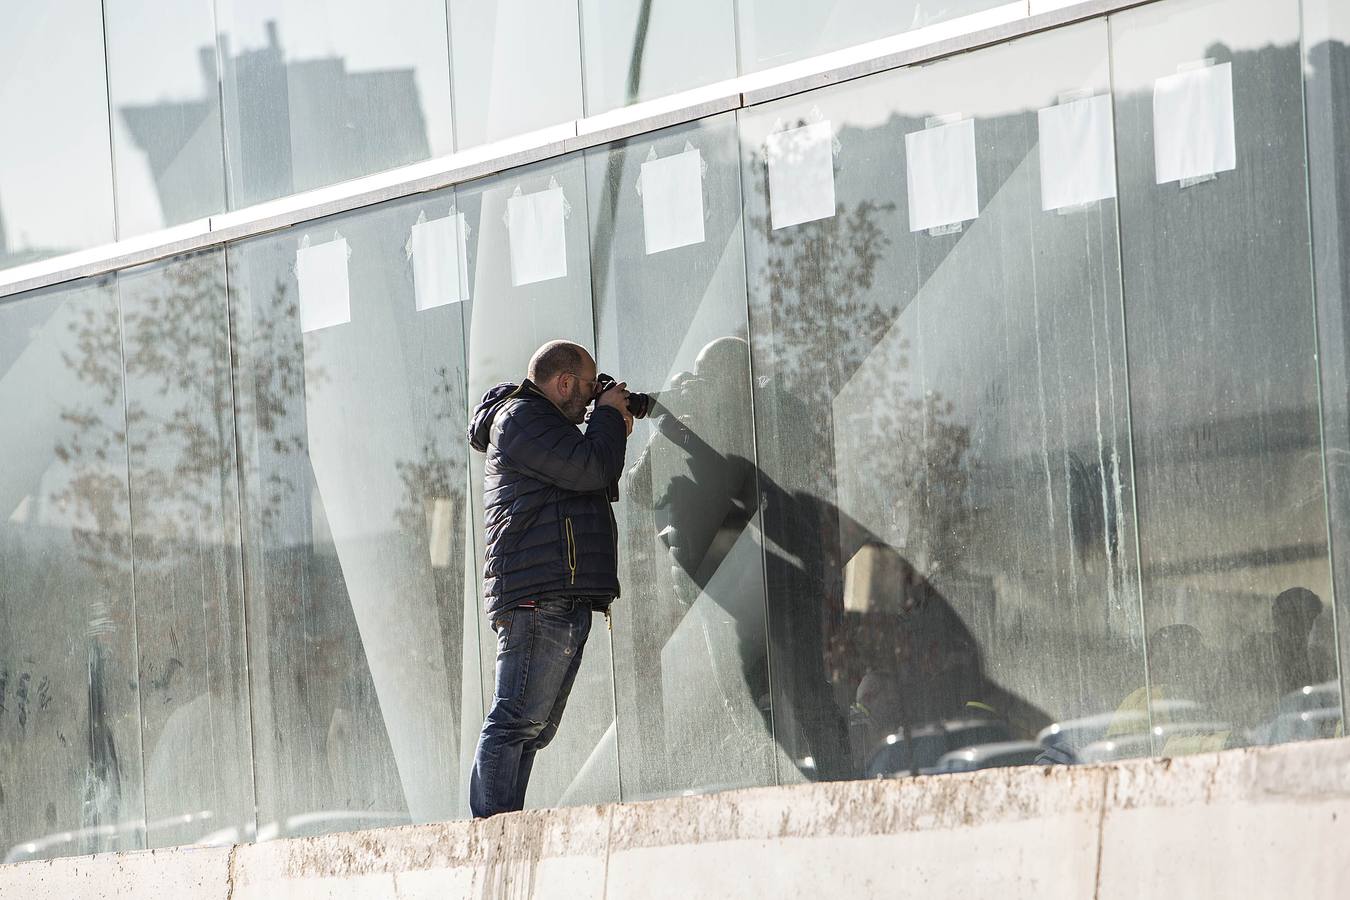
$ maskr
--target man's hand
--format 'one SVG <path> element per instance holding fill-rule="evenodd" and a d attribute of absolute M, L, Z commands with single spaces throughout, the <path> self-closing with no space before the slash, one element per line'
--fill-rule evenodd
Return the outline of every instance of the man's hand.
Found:
<path fill-rule="evenodd" d="M 615 408 L 624 418 L 627 435 L 631 436 L 634 424 L 633 419 L 628 407 L 628 401 L 629 393 L 626 388 L 626 383 L 620 382 L 603 393 L 597 401 L 597 406 L 609 406 Z"/>

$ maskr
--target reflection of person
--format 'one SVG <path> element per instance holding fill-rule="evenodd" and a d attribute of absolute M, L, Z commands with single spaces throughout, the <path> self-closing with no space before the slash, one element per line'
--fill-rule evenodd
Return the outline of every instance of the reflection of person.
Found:
<path fill-rule="evenodd" d="M 622 383 L 600 395 L 583 434 L 575 426 L 587 420 L 586 409 L 596 391 L 597 365 L 584 347 L 555 340 L 534 353 L 525 382 L 497 385 L 487 393 L 475 411 L 468 435 L 473 449 L 487 454 L 484 484 L 484 523 L 487 540 L 483 581 L 484 602 L 498 641 L 494 697 L 475 754 L 469 801 L 476 818 L 522 808 L 535 754 L 553 739 L 577 673 L 595 610 L 606 613 L 618 593 L 616 528 L 609 504 L 615 500 L 632 421 Z"/>
<path fill-rule="evenodd" d="M 760 511 L 767 617 L 751 615 L 742 598 L 710 595 L 735 621 L 740 671 L 782 747 L 810 778 L 827 779 L 855 776 L 877 745 L 866 737 L 864 746 L 851 749 L 846 708 L 854 692 L 836 693 L 837 681 L 869 678 L 868 687 L 886 695 L 873 712 L 879 741 L 895 730 L 913 730 L 924 724 L 986 717 L 972 710 L 1013 706 L 1013 698 L 994 692 L 984 679 L 976 641 L 947 601 L 893 550 L 829 502 L 808 491 L 787 489 L 751 463 L 748 348 L 744 340 L 725 336 L 701 350 L 692 371 L 678 375 L 661 395 L 657 430 L 629 478 L 629 490 L 640 503 L 649 492 L 676 577 L 675 584 L 693 592 L 706 590 L 741 534 Z M 757 398 L 799 427 L 793 438 L 803 460 L 818 451 L 823 441 L 798 398 L 772 381 L 763 384 Z M 842 560 L 880 556 L 885 574 L 874 579 L 875 602 L 847 612 L 839 607 Z M 767 658 L 773 658 L 773 690 L 769 686 Z"/>
<path fill-rule="evenodd" d="M 1317 620 L 1323 611 L 1323 602 L 1317 594 L 1303 587 L 1294 587 L 1281 592 L 1274 600 L 1272 606 L 1272 619 L 1279 691 L 1285 694 L 1321 680 L 1320 673 L 1315 673 L 1309 645 L 1309 639 Z"/>

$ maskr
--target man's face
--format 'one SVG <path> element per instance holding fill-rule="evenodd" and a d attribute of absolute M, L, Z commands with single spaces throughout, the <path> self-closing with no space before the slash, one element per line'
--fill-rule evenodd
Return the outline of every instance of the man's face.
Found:
<path fill-rule="evenodd" d="M 560 407 L 565 416 L 576 425 L 584 422 L 586 410 L 593 398 L 597 377 L 597 367 L 593 360 L 587 359 L 573 377 L 562 379 L 562 394 Z"/>

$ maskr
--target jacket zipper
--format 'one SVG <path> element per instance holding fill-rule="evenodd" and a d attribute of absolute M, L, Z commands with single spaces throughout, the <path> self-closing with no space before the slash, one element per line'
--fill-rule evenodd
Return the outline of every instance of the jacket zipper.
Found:
<path fill-rule="evenodd" d="M 571 584 L 575 586 L 577 560 L 573 528 L 571 519 L 568 516 L 565 520 L 565 529 L 567 541 L 567 561 L 570 573 Z"/>

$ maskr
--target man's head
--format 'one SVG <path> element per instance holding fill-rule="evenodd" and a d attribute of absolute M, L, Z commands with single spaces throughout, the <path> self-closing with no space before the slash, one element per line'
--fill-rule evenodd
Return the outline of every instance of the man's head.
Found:
<path fill-rule="evenodd" d="M 573 342 L 558 340 L 543 344 L 530 359 L 527 375 L 530 381 L 561 410 L 570 421 L 580 424 L 584 419 L 586 408 L 593 398 L 597 377 L 596 363 L 589 352 L 583 347 Z"/>

